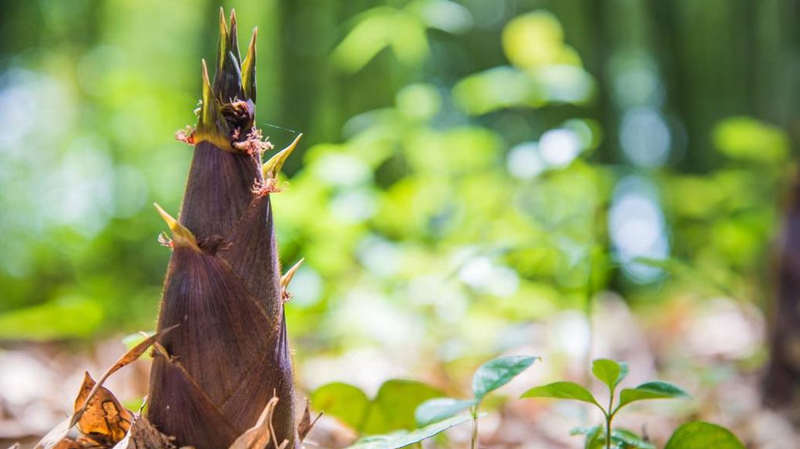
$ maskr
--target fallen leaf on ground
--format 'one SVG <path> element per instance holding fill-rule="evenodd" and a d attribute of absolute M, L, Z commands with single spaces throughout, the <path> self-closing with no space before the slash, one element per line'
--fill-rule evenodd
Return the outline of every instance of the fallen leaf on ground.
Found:
<path fill-rule="evenodd" d="M 114 433 L 115 428 L 123 426 L 123 410 L 130 415 L 130 412 L 124 409 L 108 390 L 101 386 L 108 377 L 123 367 L 138 359 L 159 337 L 176 328 L 177 324 L 153 335 L 131 348 L 110 367 L 99 380 L 86 390 L 82 387 L 74 405 L 74 413 L 52 429 L 35 445 L 33 449 L 72 449 L 76 447 L 87 449 L 91 447 L 101 448 L 108 447 L 124 438 L 125 432 L 120 436 Z M 80 438 L 76 440 L 67 437 L 70 430 L 79 422 L 83 422 L 82 417 L 95 403 L 94 398 L 101 389 L 108 393 L 102 395 L 100 400 L 101 412 L 93 408 L 91 413 L 100 413 L 99 416 L 111 418 L 111 422 L 106 422 L 105 428 L 109 432 L 111 439 L 104 441 L 96 441 L 92 438 Z M 96 426 L 103 427 L 97 420 L 98 416 L 85 421 L 85 428 L 90 430 Z M 130 426 L 130 418 L 128 418 L 128 429 Z M 109 403 L 109 396 L 114 399 Z M 70 446 L 74 443 L 80 446 Z M 86 378 L 83 385 L 86 386 Z M 99 435 L 103 435 L 102 429 Z M 108 408 L 103 408 L 104 404 Z M 114 439 L 119 436 L 119 440 Z"/>
<path fill-rule="evenodd" d="M 123 439 L 130 428 L 133 417 L 132 413 L 125 409 L 109 390 L 104 387 L 99 388 L 86 407 L 81 417 L 77 422 L 77 426 L 81 433 L 95 441 L 101 446 L 111 446 Z M 83 405 L 89 394 L 95 387 L 96 383 L 87 371 L 81 389 L 75 401 L 75 409 L 76 413 Z"/>

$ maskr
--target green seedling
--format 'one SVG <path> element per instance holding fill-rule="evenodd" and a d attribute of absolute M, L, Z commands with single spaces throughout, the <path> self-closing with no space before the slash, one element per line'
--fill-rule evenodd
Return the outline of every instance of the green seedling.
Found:
<path fill-rule="evenodd" d="M 441 392 L 421 382 L 395 379 L 386 381 L 372 400 L 358 387 L 339 382 L 323 385 L 311 394 L 311 405 L 338 419 L 364 436 L 345 449 L 397 449 L 419 443 L 452 427 L 472 420 L 471 448 L 476 449 L 479 412 L 480 403 L 488 394 L 506 384 L 534 363 L 539 357 L 511 356 L 494 359 L 479 367 L 472 379 L 472 399 L 441 398 Z M 607 408 L 601 405 L 587 388 L 572 382 L 557 382 L 533 388 L 523 394 L 523 398 L 539 397 L 577 400 L 595 405 L 602 411 L 605 421 L 602 425 L 575 429 L 570 433 L 585 436 L 584 449 L 656 449 L 655 445 L 631 431 L 612 427 L 612 421 L 621 408 L 636 401 L 655 399 L 689 397 L 684 391 L 669 383 L 658 381 L 647 382 L 635 388 L 621 389 L 617 399 L 616 390 L 629 371 L 626 363 L 605 359 L 593 361 L 592 372 L 610 390 Z M 664 449 L 744 449 L 742 443 L 728 430 L 717 425 L 698 421 L 684 424 L 674 432 Z"/>
<path fill-rule="evenodd" d="M 506 356 L 491 360 L 480 366 L 474 374 L 472 381 L 472 391 L 473 397 L 469 399 L 441 398 L 431 399 L 423 403 L 416 409 L 415 416 L 418 425 L 424 426 L 448 419 L 464 411 L 469 410 L 472 418 L 473 426 L 472 430 L 471 447 L 473 449 L 477 447 L 479 407 L 485 396 L 506 384 L 534 363 L 539 357 L 523 356 Z"/>
<path fill-rule="evenodd" d="M 339 382 L 329 383 L 318 388 L 311 394 L 311 404 L 315 409 L 323 411 L 326 415 L 334 417 L 363 436 L 346 449 L 395 449 L 411 445 L 432 437 L 456 425 L 461 424 L 471 419 L 467 416 L 456 416 L 420 427 L 415 423 L 414 410 L 425 400 L 443 395 L 441 391 L 418 381 L 398 379 L 391 379 L 383 383 L 374 398 L 369 398 L 367 394 L 355 386 Z"/>
<path fill-rule="evenodd" d="M 617 387 L 629 372 L 627 364 L 608 359 L 598 359 L 593 361 L 592 372 L 595 377 L 608 387 L 609 395 L 607 407 L 602 406 L 588 389 L 574 382 L 561 381 L 533 388 L 523 394 L 521 398 L 551 398 L 576 400 L 592 404 L 600 409 L 604 417 L 604 426 L 574 429 L 573 434 L 584 434 L 586 439 L 585 449 L 613 448 L 620 449 L 636 448 L 641 449 L 655 449 L 655 447 L 632 432 L 622 429 L 612 429 L 613 419 L 622 408 L 634 402 L 644 400 L 688 397 L 688 394 L 678 387 L 667 382 L 653 381 L 642 384 L 634 388 L 624 388 L 620 392 L 615 406 L 615 394 Z"/>
<path fill-rule="evenodd" d="M 683 424 L 672 434 L 664 449 L 745 449 L 744 445 L 728 430 L 721 426 L 705 422 L 697 421 Z M 646 448 L 655 449 L 654 445 L 630 431 L 622 429 L 612 429 L 611 434 L 611 441 L 614 447 L 620 449 Z M 602 427 L 596 426 L 588 428 L 580 428 L 572 430 L 572 434 L 582 434 L 586 436 L 585 448 L 599 448 L 606 444 Z"/>
<path fill-rule="evenodd" d="M 415 409 L 426 400 L 443 395 L 441 391 L 422 382 L 402 379 L 389 379 L 382 384 L 374 398 L 369 398 L 365 392 L 355 386 L 340 382 L 329 383 L 318 388 L 311 394 L 310 401 L 313 408 L 333 417 L 362 435 L 376 435 L 385 434 L 399 430 L 411 430 L 417 427 L 414 416 Z"/>

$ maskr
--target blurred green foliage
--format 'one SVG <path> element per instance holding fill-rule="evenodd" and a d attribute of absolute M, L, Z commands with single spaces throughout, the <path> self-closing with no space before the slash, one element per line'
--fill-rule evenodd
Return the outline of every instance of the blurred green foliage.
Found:
<path fill-rule="evenodd" d="M 375 397 L 371 401 L 364 392 L 355 386 L 339 382 L 329 383 L 318 388 L 311 395 L 311 404 L 314 408 L 338 419 L 360 434 L 366 435 L 387 433 L 403 429 L 411 430 L 416 428 L 414 413 L 417 407 L 425 400 L 442 395 L 441 392 L 421 382 L 398 379 L 391 379 L 381 385 Z"/>
<path fill-rule="evenodd" d="M 497 352 L 518 343 L 514 324 L 542 319 L 564 308 L 587 309 L 587 298 L 600 289 L 618 290 L 632 303 L 663 300 L 673 293 L 723 284 L 740 298 L 762 303 L 769 243 L 778 230 L 779 199 L 791 167 L 799 95 L 786 72 L 798 68 L 797 44 L 784 39 L 793 26 L 784 13 L 790 1 L 692 2 L 449 0 L 318 2 L 239 1 L 222 2 L 237 9 L 242 31 L 258 25 L 258 122 L 279 148 L 303 131 L 303 147 L 287 165 L 288 180 L 273 202 L 284 266 L 306 258 L 290 288 L 294 296 L 286 312 L 299 356 L 351 347 L 414 348 L 450 360 Z M 199 95 L 201 58 L 214 55 L 217 2 L 104 0 L 64 2 L 3 2 L 0 54 L 0 339 L 80 338 L 152 328 L 169 251 L 155 242 L 164 225 L 148 205 L 155 201 L 177 212 L 192 151 L 170 136 L 195 118 L 191 113 Z M 681 262 L 694 276 L 678 276 L 644 259 Z"/>

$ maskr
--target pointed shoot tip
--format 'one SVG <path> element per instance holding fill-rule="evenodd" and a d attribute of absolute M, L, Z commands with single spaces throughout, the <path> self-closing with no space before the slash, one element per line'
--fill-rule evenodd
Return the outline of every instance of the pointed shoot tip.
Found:
<path fill-rule="evenodd" d="M 231 29 L 233 29 L 237 22 L 235 8 L 232 8 L 230 14 L 229 22 L 230 24 Z"/>
<path fill-rule="evenodd" d="M 219 17 L 219 33 L 220 33 L 218 45 L 217 58 L 217 73 L 222 69 L 224 61 L 228 52 L 229 40 L 229 34 L 225 19 L 224 9 L 220 6 Z"/>
<path fill-rule="evenodd" d="M 173 217 L 161 207 L 158 203 L 154 202 L 153 205 L 171 230 L 173 231 L 177 228 L 178 224 L 177 220 Z"/>
<path fill-rule="evenodd" d="M 254 28 L 241 68 L 242 85 L 245 96 L 255 102 L 256 98 L 255 73 L 256 44 L 257 34 L 257 28 Z"/>
<path fill-rule="evenodd" d="M 240 61 L 238 38 L 238 34 L 237 21 L 236 16 L 235 9 L 231 9 L 229 25 L 228 46 L 228 51 L 234 53 L 236 58 L 236 66 L 240 65 L 239 59 Z"/>
<path fill-rule="evenodd" d="M 257 38 L 257 34 L 258 28 L 256 27 L 255 26 L 251 34 L 251 38 L 249 42 L 247 54 L 248 53 L 249 56 L 251 53 L 255 53 L 256 42 Z"/>
<path fill-rule="evenodd" d="M 279 172 L 287 159 L 295 149 L 303 135 L 301 132 L 294 140 L 291 144 L 270 158 L 262 167 L 263 175 L 264 179 L 276 179 Z"/>
<path fill-rule="evenodd" d="M 226 35 L 227 33 L 227 26 L 225 18 L 224 8 L 220 5 L 219 12 L 219 19 L 220 31 L 222 32 L 224 31 Z"/>
<path fill-rule="evenodd" d="M 286 289 L 297 271 L 304 261 L 304 258 L 301 258 L 298 262 L 289 269 L 281 278 L 280 284 L 283 289 Z"/>
<path fill-rule="evenodd" d="M 199 250 L 196 239 L 192 232 L 181 224 L 181 223 L 164 210 L 159 204 L 154 202 L 153 204 L 156 209 L 168 226 L 173 235 L 173 241 L 175 245 L 186 245 L 191 247 L 194 249 Z"/>

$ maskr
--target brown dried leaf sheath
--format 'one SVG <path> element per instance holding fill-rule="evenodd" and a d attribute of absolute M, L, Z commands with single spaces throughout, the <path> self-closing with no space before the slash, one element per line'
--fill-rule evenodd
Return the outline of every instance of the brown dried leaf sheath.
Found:
<path fill-rule="evenodd" d="M 106 447 L 115 444 L 124 438 L 132 422 L 133 416 L 128 410 L 124 408 L 109 390 L 101 386 L 90 400 L 84 412 L 78 421 L 77 426 L 81 433 L 95 441 L 98 445 Z M 84 405 L 96 383 L 89 373 L 85 372 L 84 380 L 74 405 L 75 411 L 79 411 Z"/>
<path fill-rule="evenodd" d="M 98 441 L 108 444 L 116 442 L 122 433 L 128 429 L 130 424 L 130 412 L 123 408 L 110 391 L 103 387 L 103 383 L 115 372 L 136 360 L 160 337 L 168 333 L 177 326 L 167 327 L 141 342 L 129 350 L 112 365 L 96 383 L 86 372 L 83 384 L 75 401 L 73 414 L 63 420 L 52 429 L 35 445 L 33 449 L 70 449 L 74 447 L 100 447 Z M 93 433 L 91 438 L 84 436 L 80 437 L 77 441 L 67 437 L 68 433 L 77 423 L 82 431 Z"/>
<path fill-rule="evenodd" d="M 269 195 L 254 191 L 253 186 L 262 181 L 260 156 L 257 152 L 237 151 L 235 145 L 225 145 L 252 134 L 252 116 L 227 115 L 245 100 L 250 106 L 255 98 L 243 98 L 244 92 L 234 64 L 238 57 L 234 26 L 227 35 L 223 21 L 220 55 L 228 55 L 218 68 L 210 95 L 206 86 L 204 96 L 210 99 L 204 106 L 179 221 L 196 238 L 197 246 L 175 243 L 167 271 L 158 324 L 158 330 L 180 323 L 178 328 L 159 339 L 169 356 L 156 355 L 151 372 L 148 418 L 161 432 L 175 437 L 177 445 L 190 445 L 200 449 L 224 449 L 255 424 L 274 392 L 280 400 L 272 418 L 278 441 L 288 440 L 290 449 L 295 446 L 292 373 L 281 297 L 280 272 Z M 236 112 L 253 113 L 249 106 Z"/>

